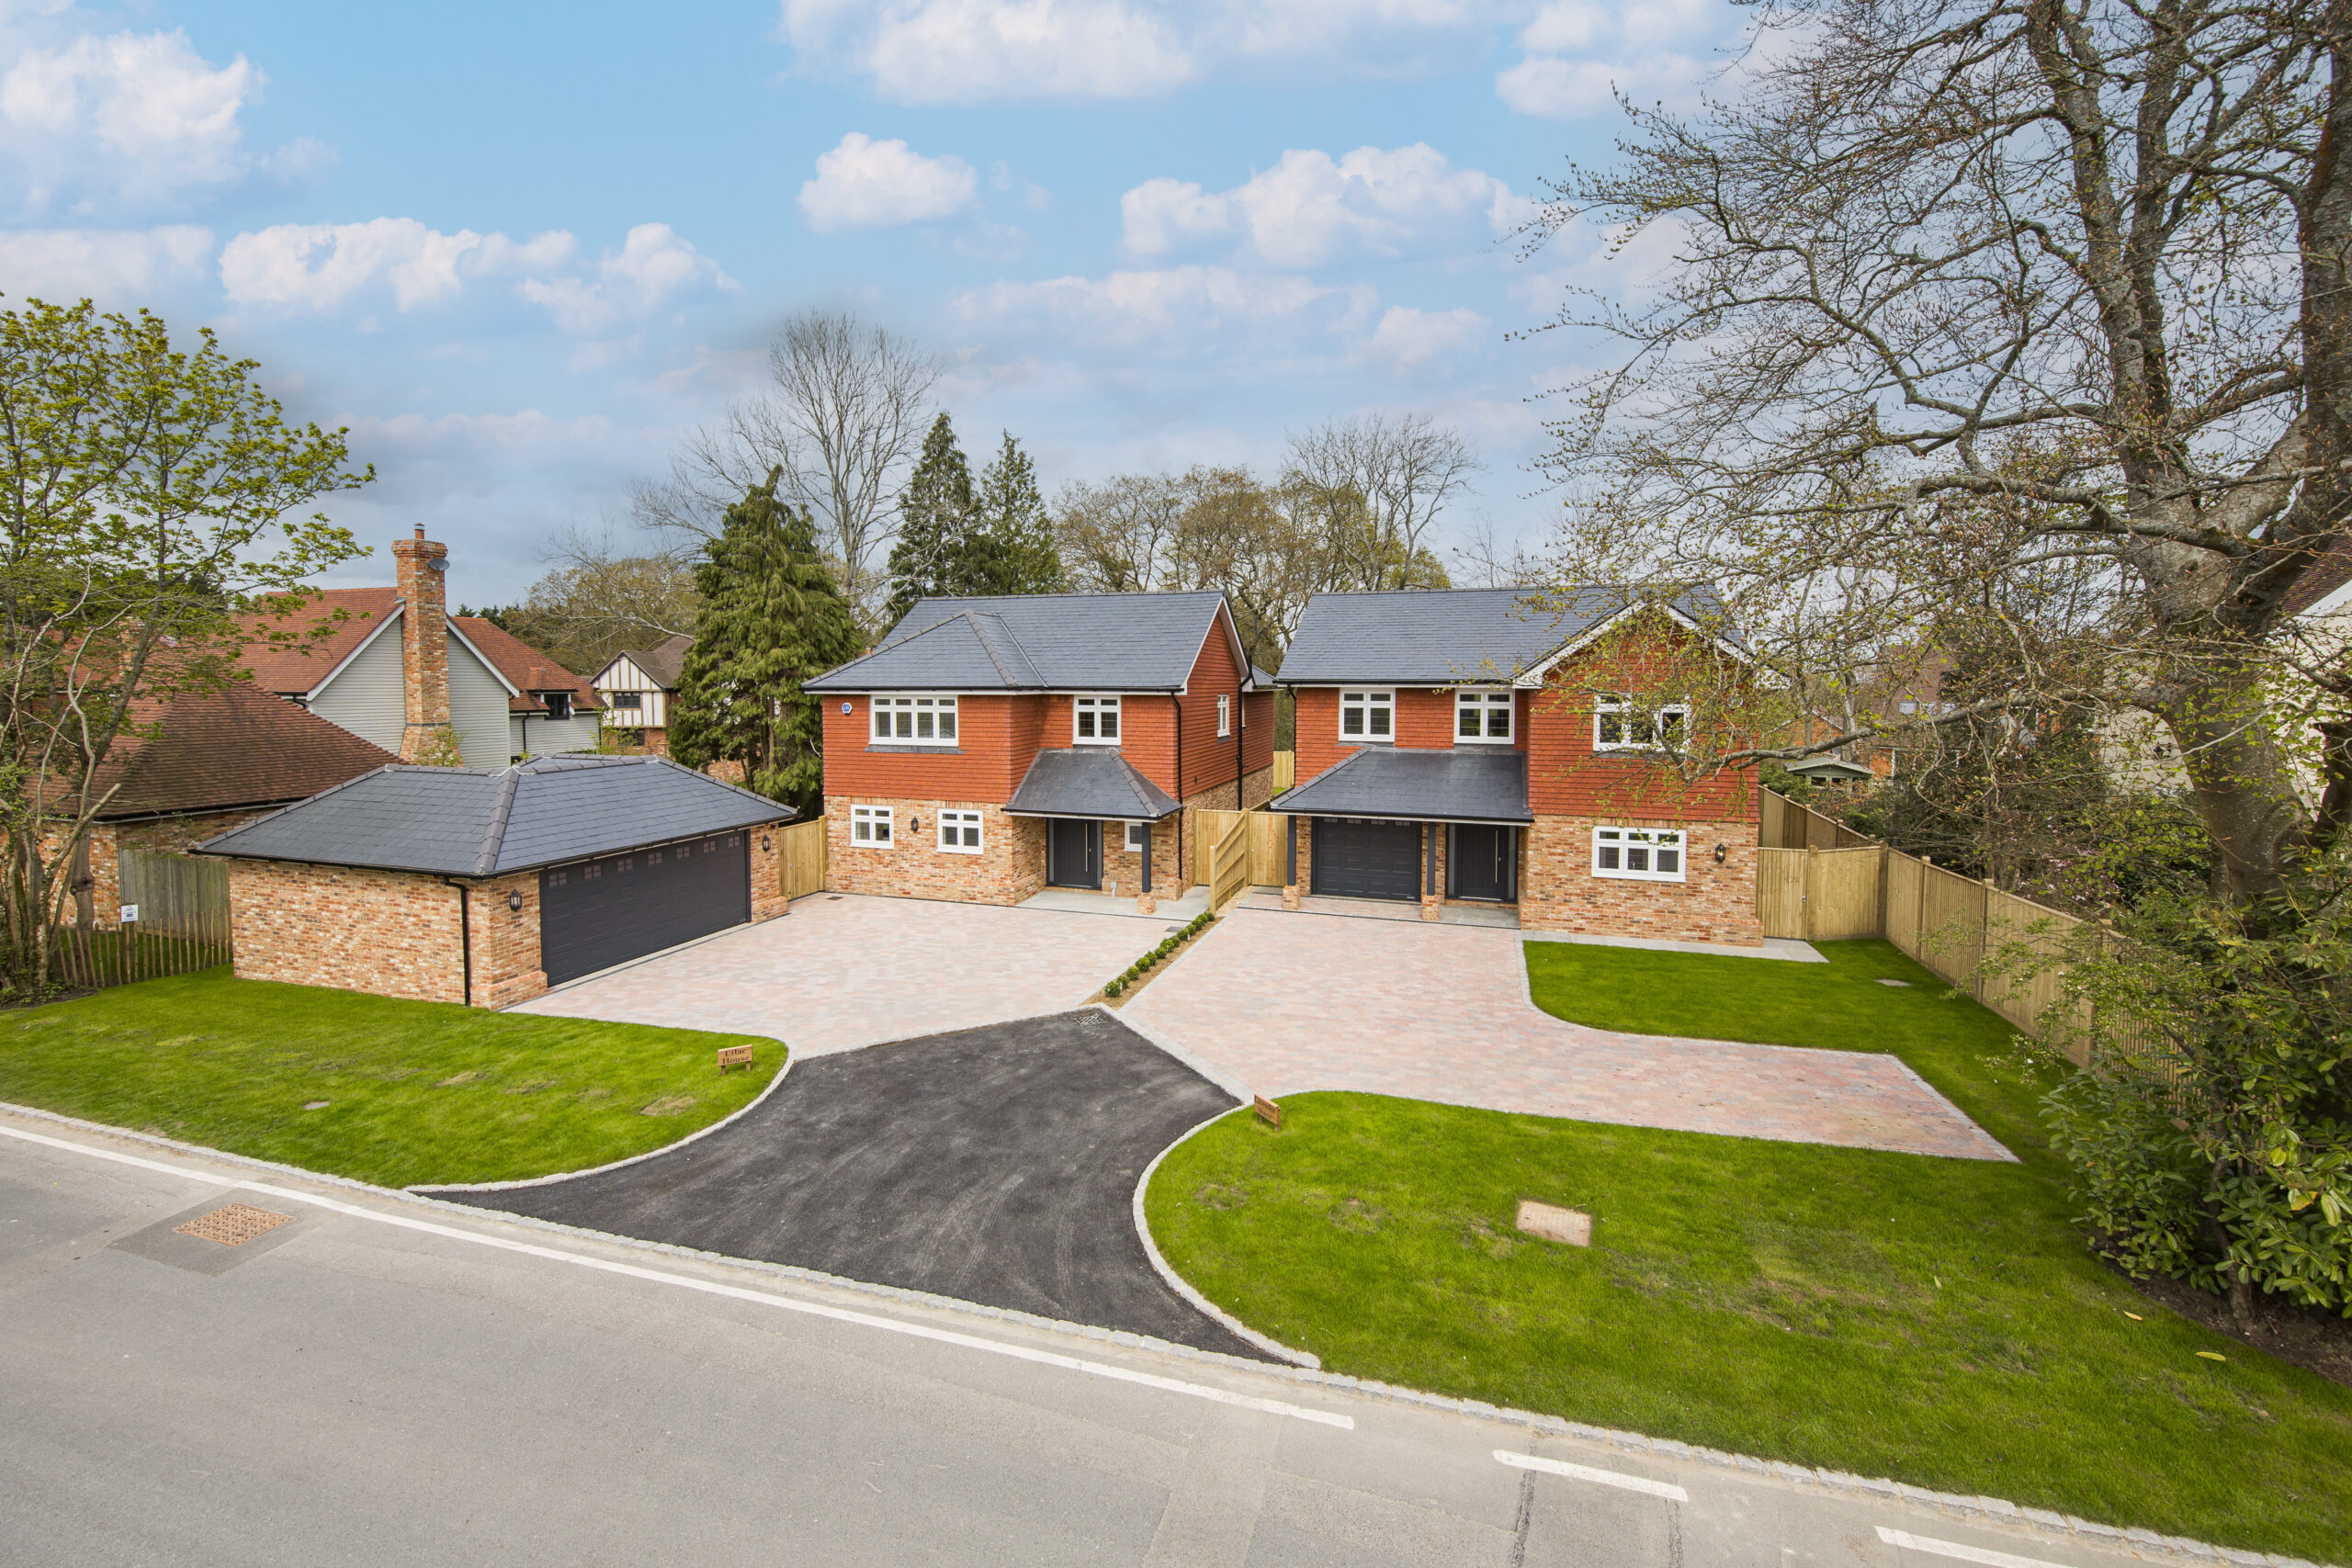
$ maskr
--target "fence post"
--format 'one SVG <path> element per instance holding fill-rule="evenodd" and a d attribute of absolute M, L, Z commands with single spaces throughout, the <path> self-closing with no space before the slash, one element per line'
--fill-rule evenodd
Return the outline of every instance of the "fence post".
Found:
<path fill-rule="evenodd" d="M 1889 901 L 1891 897 L 1891 847 L 1883 842 L 1879 846 L 1877 913 L 1876 918 L 1878 937 L 1883 940 L 1887 936 Z"/>
<path fill-rule="evenodd" d="M 1811 843 L 1808 830 L 1808 841 L 1805 850 L 1804 885 L 1801 897 L 1802 925 L 1804 940 L 1811 941 L 1814 931 L 1812 895 L 1814 890 L 1817 851 Z"/>
<path fill-rule="evenodd" d="M 1925 892 L 1934 863 L 1930 855 L 1922 854 L 1919 858 L 1920 866 L 1916 892 L 1914 946 L 1913 957 L 1924 965 L 1926 950 L 1924 919 Z"/>
<path fill-rule="evenodd" d="M 1982 888 L 1980 907 L 1980 930 L 1978 960 L 1973 988 L 1976 1000 L 1982 1005 L 1984 997 L 1984 962 L 1989 952 L 1989 920 L 1991 899 L 1996 890 L 1993 879 L 1988 876 L 1982 879 Z"/>

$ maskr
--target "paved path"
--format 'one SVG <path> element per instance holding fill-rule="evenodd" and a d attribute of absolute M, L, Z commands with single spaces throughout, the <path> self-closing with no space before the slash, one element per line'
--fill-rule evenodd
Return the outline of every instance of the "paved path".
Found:
<path fill-rule="evenodd" d="M 1142 1171 L 1169 1144 L 1237 1101 L 1101 1010 L 1089 1010 L 794 1063 L 783 1084 L 739 1121 L 664 1154 L 599 1174 L 491 1191 L 442 1193 L 452 1200 L 614 1234 L 774 1262 L 1250 1356 L 1258 1352 L 1177 1296 L 1150 1267 L 1132 1221 L 1132 1194 Z"/>
<path fill-rule="evenodd" d="M 27 1568 L 169 1562 L 178 1568 L 654 1563 L 854 1568 L 1009 1564 L 1118 1568 L 1956 1568 L 1948 1545 L 2060 1568 L 2124 1568 L 2131 1559 L 2053 1521 L 2042 1527 L 1733 1469 L 1294 1380 L 1269 1370 L 1070 1336 L 551 1232 L 486 1213 L 436 1212 L 396 1198 L 276 1176 L 265 1192 L 234 1166 L 0 1116 L 0 1560 Z M 247 1243 L 225 1269 L 196 1269 L 134 1241 L 234 1201 L 296 1216 L 277 1246 Z M 1498 1463 L 1496 1450 L 1537 1456 L 1550 1472 Z M 66 1150 L 18 1142 L 14 1132 L 67 1139 Z M 164 1164 L 164 1169 L 106 1162 L 106 1152 Z"/>
<path fill-rule="evenodd" d="M 1267 1096 L 1310 1089 L 1351 1089 L 1574 1119 L 1966 1157 L 2010 1159 L 2006 1150 L 1894 1055 L 1624 1035 L 1564 1022 L 1532 1005 L 1517 933 L 1463 927 L 1308 917 L 1241 908 L 1234 911 L 1131 1001 L 1122 1015 Z"/>
<path fill-rule="evenodd" d="M 769 1035 L 786 1041 L 800 1057 L 1056 1012 L 1076 1007 L 1160 939 L 1160 927 L 1132 918 L 875 897 L 816 895 L 795 901 L 788 915 L 528 1001 L 514 1010 Z"/>

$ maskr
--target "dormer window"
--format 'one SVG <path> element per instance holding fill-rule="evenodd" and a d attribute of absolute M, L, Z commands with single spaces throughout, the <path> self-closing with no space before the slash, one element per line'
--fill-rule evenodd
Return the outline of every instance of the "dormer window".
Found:
<path fill-rule="evenodd" d="M 538 694 L 547 710 L 547 716 L 552 720 L 569 720 L 572 716 L 571 703 L 573 694 L 568 691 L 552 691 Z"/>
<path fill-rule="evenodd" d="M 1516 694 L 1510 690 L 1459 689 L 1456 694 L 1455 739 L 1458 744 L 1510 743 Z"/>
<path fill-rule="evenodd" d="M 1074 742 L 1082 745 L 1118 745 L 1120 739 L 1120 698 L 1116 696 L 1079 696 L 1074 699 Z"/>
<path fill-rule="evenodd" d="M 1390 691 L 1341 691 L 1340 706 L 1340 733 L 1342 742 L 1391 741 L 1394 738 L 1394 694 Z"/>

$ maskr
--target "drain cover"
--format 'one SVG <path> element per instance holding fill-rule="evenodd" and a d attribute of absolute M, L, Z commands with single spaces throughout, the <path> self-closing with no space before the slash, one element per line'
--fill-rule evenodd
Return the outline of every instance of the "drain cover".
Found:
<path fill-rule="evenodd" d="M 232 1203 L 174 1227 L 175 1233 L 236 1247 L 290 1222 L 291 1217 L 241 1203 Z"/>

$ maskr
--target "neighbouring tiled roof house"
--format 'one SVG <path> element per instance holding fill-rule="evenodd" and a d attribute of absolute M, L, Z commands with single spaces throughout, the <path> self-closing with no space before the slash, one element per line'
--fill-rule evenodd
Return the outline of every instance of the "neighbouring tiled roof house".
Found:
<path fill-rule="evenodd" d="M 591 680 L 603 704 L 603 721 L 607 728 L 622 733 L 645 750 L 657 755 L 669 755 L 670 706 L 676 697 L 686 656 L 693 646 L 694 637 L 680 633 L 643 650 L 622 650 Z"/>
<path fill-rule="evenodd" d="M 205 842 L 197 852 L 229 859 L 235 973 L 243 976 L 499 1009 L 530 998 L 555 985 L 785 910 L 777 829 L 791 814 L 776 803 L 654 757 L 578 756 L 539 759 L 492 770 L 389 764 Z"/>
<path fill-rule="evenodd" d="M 805 684 L 824 699 L 828 886 L 833 890 L 1013 904 L 1048 886 L 1094 889 L 1138 898 L 1181 897 L 1191 884 L 1196 812 L 1257 807 L 1271 795 L 1273 730 L 1271 692 L 1253 679 L 1225 596 L 1208 592 L 931 598 L 918 602 L 877 649 Z"/>
<path fill-rule="evenodd" d="M 1650 712 L 1595 694 L 1594 642 L 1647 615 L 1664 637 L 1704 639 L 1743 663 L 1747 653 L 1707 605 L 1686 600 L 1658 610 L 1631 604 L 1621 592 L 1593 589 L 1540 607 L 1518 589 L 1319 594 L 1306 605 L 1277 680 L 1294 693 L 1298 784 L 1269 806 L 1291 816 L 1285 905 L 1304 895 L 1418 901 L 1430 919 L 1450 900 L 1515 906 L 1523 929 L 1755 945 L 1763 940 L 1756 908 L 1758 800 L 1753 772 L 1733 770 L 1687 784 L 1657 746 L 1688 713 L 1671 703 Z"/>

